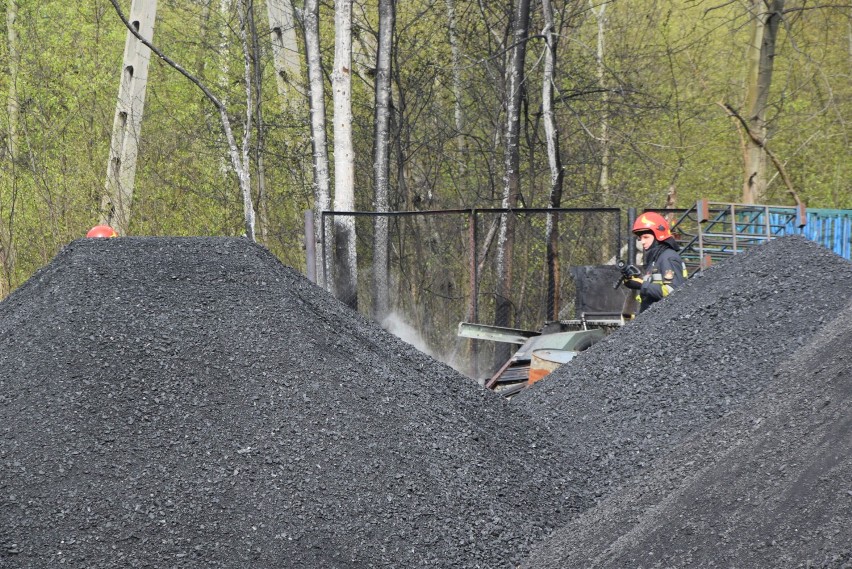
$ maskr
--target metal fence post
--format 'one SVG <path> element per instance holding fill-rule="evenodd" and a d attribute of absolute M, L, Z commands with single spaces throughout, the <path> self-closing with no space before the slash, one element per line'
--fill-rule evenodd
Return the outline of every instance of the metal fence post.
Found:
<path fill-rule="evenodd" d="M 310 209 L 304 211 L 305 229 L 306 270 L 307 279 L 316 284 L 317 280 L 316 261 L 316 253 L 314 211 Z"/>
<path fill-rule="evenodd" d="M 632 230 L 633 224 L 635 223 L 637 212 L 636 208 L 630 207 L 627 211 L 627 229 L 628 233 L 627 250 L 627 254 L 628 264 L 634 264 L 636 261 L 636 241 L 633 237 Z"/>
<path fill-rule="evenodd" d="M 321 214 L 321 235 L 323 236 L 321 245 L 322 263 L 322 285 L 325 290 L 330 290 L 328 282 L 328 272 L 327 268 L 328 264 L 327 245 L 326 220 L 326 216 L 328 212 L 324 211 Z"/>
<path fill-rule="evenodd" d="M 477 210 L 474 208 L 470 210 L 469 237 L 470 279 L 470 289 L 471 293 L 470 312 L 469 320 L 474 323 L 479 321 L 478 312 L 478 267 L 476 250 L 477 240 Z M 478 375 L 478 346 L 476 340 L 471 339 L 471 374 L 475 379 Z"/>

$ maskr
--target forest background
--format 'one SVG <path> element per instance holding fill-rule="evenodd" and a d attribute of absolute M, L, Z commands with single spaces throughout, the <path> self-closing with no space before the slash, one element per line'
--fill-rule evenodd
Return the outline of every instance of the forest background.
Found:
<path fill-rule="evenodd" d="M 223 103 L 238 140 L 248 140 L 246 167 L 258 216 L 256 238 L 286 264 L 306 272 L 304 211 L 317 207 L 316 151 L 305 50 L 305 15 L 316 14 L 329 154 L 335 153 L 332 101 L 341 4 L 351 11 L 351 161 L 354 210 L 377 210 L 377 186 L 387 188 L 380 208 L 394 211 L 553 206 L 553 147 L 547 122 L 557 130 L 561 207 L 661 208 L 668 204 L 687 208 L 698 199 L 792 205 L 797 198 L 811 208 L 852 208 L 848 117 L 852 108 L 852 6 L 841 0 L 444 0 L 295 2 L 289 57 L 297 64 L 284 74 L 273 65 L 274 41 L 282 39 L 271 26 L 263 0 L 159 0 L 152 43 L 204 84 Z M 7 96 L 0 122 L 0 296 L 5 296 L 100 219 L 126 31 L 111 0 L 5 0 L 6 32 L 0 55 L 0 90 Z M 151 57 L 128 235 L 241 235 L 246 233 L 245 204 L 216 109 L 200 89 L 161 58 Z M 782 169 L 768 165 L 765 186 L 757 196 L 746 195 L 750 87 L 755 23 L 773 8 L 776 12 L 771 78 L 757 137 Z M 377 95 L 377 58 L 382 49 L 388 56 L 388 103 L 383 106 Z M 389 46 L 380 49 L 380 14 L 393 15 Z M 378 108 L 387 110 L 387 134 L 376 135 Z M 386 181 L 376 166 L 379 146 L 386 152 Z M 245 79 L 257 78 L 248 101 Z M 517 24 L 527 9 L 528 26 Z M 129 14 L 130 1 L 117 2 Z"/>

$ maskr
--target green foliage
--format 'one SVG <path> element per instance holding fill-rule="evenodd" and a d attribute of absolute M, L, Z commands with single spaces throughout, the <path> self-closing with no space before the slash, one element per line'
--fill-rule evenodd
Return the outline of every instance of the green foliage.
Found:
<path fill-rule="evenodd" d="M 748 18 L 739 3 L 664 1 L 607 3 L 602 79 L 596 61 L 598 21 L 586 2 L 555 2 L 558 30 L 556 113 L 565 172 L 563 206 L 661 207 L 673 187 L 680 207 L 688 207 L 698 198 L 738 202 L 742 184 L 741 133 L 719 103 L 741 109 Z M 80 236 L 98 220 L 126 31 L 108 0 L 18 2 L 20 65 L 17 85 L 21 106 L 18 159 L 9 161 L 6 144 L 0 168 L 0 236 L 10 253 L 6 263 L 12 287 L 19 285 L 63 245 Z M 503 187 L 504 77 L 511 39 L 510 3 L 454 0 L 460 60 L 453 64 L 446 2 L 415 0 L 398 3 L 393 66 L 392 208 L 401 210 L 499 206 Z M 243 232 L 242 203 L 216 110 L 196 87 L 156 57 L 151 62 L 136 181 L 131 232 L 136 235 L 238 235 Z M 789 11 L 779 37 L 770 102 L 768 146 L 783 163 L 799 196 L 811 207 L 852 208 L 848 125 L 852 95 L 848 75 L 848 14 L 843 7 Z M 266 138 L 262 153 L 266 193 L 265 244 L 289 265 L 304 267 L 302 212 L 313 204 L 309 119 L 306 103 L 291 111 L 277 95 L 265 5 L 257 3 L 254 14 L 260 38 L 261 98 Z M 236 12 L 220 13 L 219 3 L 160 2 L 153 43 L 199 78 L 226 103 L 238 143 L 246 126 L 243 55 Z M 377 31 L 377 0 L 357 4 L 354 16 L 353 98 L 357 207 L 372 210 L 373 146 L 373 71 Z M 541 76 L 544 42 L 537 34 L 528 41 L 521 161 L 524 206 L 541 208 L 548 203 L 549 174 L 541 115 Z M 321 40 L 326 77 L 333 64 L 333 2 L 321 6 Z M 0 52 L 0 91 L 8 94 L 10 46 L 4 38 Z M 781 205 L 792 201 L 779 175 L 769 183 L 770 200 Z M 604 126 L 609 144 L 609 187 L 600 188 Z M 529 33 L 539 34 L 543 22 L 536 3 Z M 253 149 L 251 173 L 257 201 L 260 174 Z M 1 113 L 0 138 L 8 143 L 9 114 Z M 327 87 L 329 121 L 332 115 L 331 90 Z M 802 4 L 788 0 L 788 9 Z"/>

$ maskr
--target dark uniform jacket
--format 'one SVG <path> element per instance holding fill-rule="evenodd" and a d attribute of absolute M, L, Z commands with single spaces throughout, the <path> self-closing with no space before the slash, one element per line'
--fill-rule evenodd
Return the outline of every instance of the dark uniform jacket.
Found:
<path fill-rule="evenodd" d="M 685 284 L 688 276 L 686 266 L 677 251 L 664 242 L 656 242 L 645 254 L 645 263 L 642 273 L 643 282 L 638 292 L 640 303 L 640 312 L 644 311 L 654 303 L 666 297 L 675 289 Z"/>

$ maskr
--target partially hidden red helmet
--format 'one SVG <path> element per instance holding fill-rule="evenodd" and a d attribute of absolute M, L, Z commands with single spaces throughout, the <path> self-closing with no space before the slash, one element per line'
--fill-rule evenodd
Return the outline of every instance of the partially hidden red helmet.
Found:
<path fill-rule="evenodd" d="M 656 240 L 660 241 L 664 241 L 672 236 L 669 224 L 664 217 L 657 213 L 653 212 L 647 212 L 640 215 L 635 221 L 632 230 L 635 234 L 649 231 L 653 233 Z"/>
<path fill-rule="evenodd" d="M 92 228 L 87 232 L 86 237 L 91 238 L 109 238 L 118 237 L 118 233 L 111 227 L 107 225 L 97 225 Z"/>

